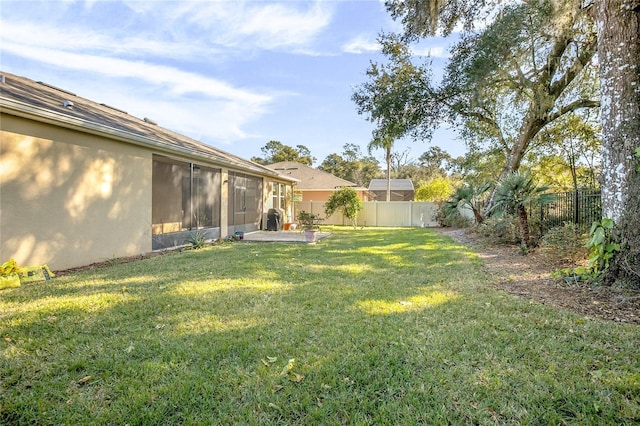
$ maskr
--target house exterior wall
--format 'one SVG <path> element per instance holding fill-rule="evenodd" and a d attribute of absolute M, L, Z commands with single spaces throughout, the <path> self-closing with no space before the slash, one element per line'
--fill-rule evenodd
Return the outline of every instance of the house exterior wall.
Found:
<path fill-rule="evenodd" d="M 152 152 L 146 149 L 104 138 L 9 115 L 2 114 L 2 128 L 0 135 L 0 259 L 5 260 L 12 257 L 22 266 L 46 264 L 55 271 L 113 258 L 151 251 L 152 166 Z"/>

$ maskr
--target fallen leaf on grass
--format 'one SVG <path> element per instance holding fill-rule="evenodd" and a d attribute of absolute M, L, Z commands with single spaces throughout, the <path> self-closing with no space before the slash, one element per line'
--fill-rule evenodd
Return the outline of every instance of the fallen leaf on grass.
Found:
<path fill-rule="evenodd" d="M 304 375 L 299 374 L 294 372 L 291 372 L 288 376 L 288 380 L 293 381 L 291 382 L 299 383 L 304 379 Z"/>
<path fill-rule="evenodd" d="M 294 366 L 295 362 L 295 358 L 294 360 L 293 358 L 289 360 L 287 364 L 282 370 L 280 374 L 280 376 L 284 376 L 288 374 L 288 372 L 292 370 Z"/>
<path fill-rule="evenodd" d="M 277 357 L 271 357 L 267 356 L 266 359 L 261 359 L 261 361 L 266 367 L 270 367 L 271 365 L 277 361 Z"/>
<path fill-rule="evenodd" d="M 85 376 L 76 383 L 80 386 L 82 386 L 89 382 L 92 378 L 92 376 Z"/>
<path fill-rule="evenodd" d="M 272 389 L 272 393 L 275 393 L 285 388 L 283 387 L 285 386 L 279 385 L 274 385 Z"/>
<path fill-rule="evenodd" d="M 282 411 L 281 407 L 280 407 L 277 405 L 273 403 L 269 403 L 268 406 L 270 408 L 276 409 L 278 411 Z"/>

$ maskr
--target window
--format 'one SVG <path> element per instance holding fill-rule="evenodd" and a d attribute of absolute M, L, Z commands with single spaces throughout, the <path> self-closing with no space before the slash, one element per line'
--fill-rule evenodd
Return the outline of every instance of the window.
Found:
<path fill-rule="evenodd" d="M 276 209 L 285 209 L 285 205 L 286 185 L 282 184 L 273 183 L 272 202 L 272 207 Z"/>
<path fill-rule="evenodd" d="M 220 170 L 214 169 L 191 163 L 171 159 L 160 156 L 154 156 L 153 161 L 152 190 L 152 231 L 153 235 L 210 227 L 220 227 Z"/>

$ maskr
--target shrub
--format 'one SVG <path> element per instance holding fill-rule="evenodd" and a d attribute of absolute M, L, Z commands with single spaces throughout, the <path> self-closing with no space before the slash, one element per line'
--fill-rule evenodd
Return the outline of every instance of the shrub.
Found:
<path fill-rule="evenodd" d="M 189 238 L 188 242 L 191 244 L 194 249 L 200 249 L 204 247 L 206 243 L 207 239 L 206 233 L 202 231 L 194 231 L 189 234 Z"/>
<path fill-rule="evenodd" d="M 434 219 L 438 222 L 439 226 L 443 227 L 464 228 L 469 227 L 473 224 L 471 219 L 461 215 L 457 209 L 454 211 L 450 211 L 447 213 L 444 203 L 440 203 Z"/>
<path fill-rule="evenodd" d="M 478 233 L 480 236 L 489 242 L 497 244 L 519 244 L 521 239 L 520 236 L 518 220 L 514 215 L 506 215 L 493 216 L 486 219 L 477 227 Z"/>
<path fill-rule="evenodd" d="M 334 192 L 333 192 L 325 204 L 325 213 L 327 217 L 331 216 L 335 211 L 341 211 L 346 219 L 352 220 L 351 221 L 355 230 L 357 224 L 357 216 L 359 211 L 364 207 L 357 193 L 354 189 L 348 187 L 344 187 Z"/>
<path fill-rule="evenodd" d="M 562 263 L 569 263 L 574 264 L 578 263 L 586 258 L 588 251 L 586 245 L 586 237 L 581 231 L 579 227 L 573 223 L 565 222 L 563 226 L 554 227 L 545 233 L 541 240 L 540 248 L 542 253 L 551 261 L 558 261 Z"/>

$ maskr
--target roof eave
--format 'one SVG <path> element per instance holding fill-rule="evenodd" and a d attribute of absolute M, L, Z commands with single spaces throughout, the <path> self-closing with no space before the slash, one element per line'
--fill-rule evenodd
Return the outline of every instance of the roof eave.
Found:
<path fill-rule="evenodd" d="M 233 168 L 242 171 L 257 173 L 292 182 L 297 180 L 282 175 L 268 168 L 256 164 L 255 168 L 214 156 L 173 145 L 155 139 L 81 119 L 11 99 L 0 97 L 0 112 L 44 123 L 49 124 L 108 138 L 122 142 L 153 149 L 161 153 L 187 156 L 194 159 L 204 159 L 218 165 L 226 167 L 233 166 Z"/>

